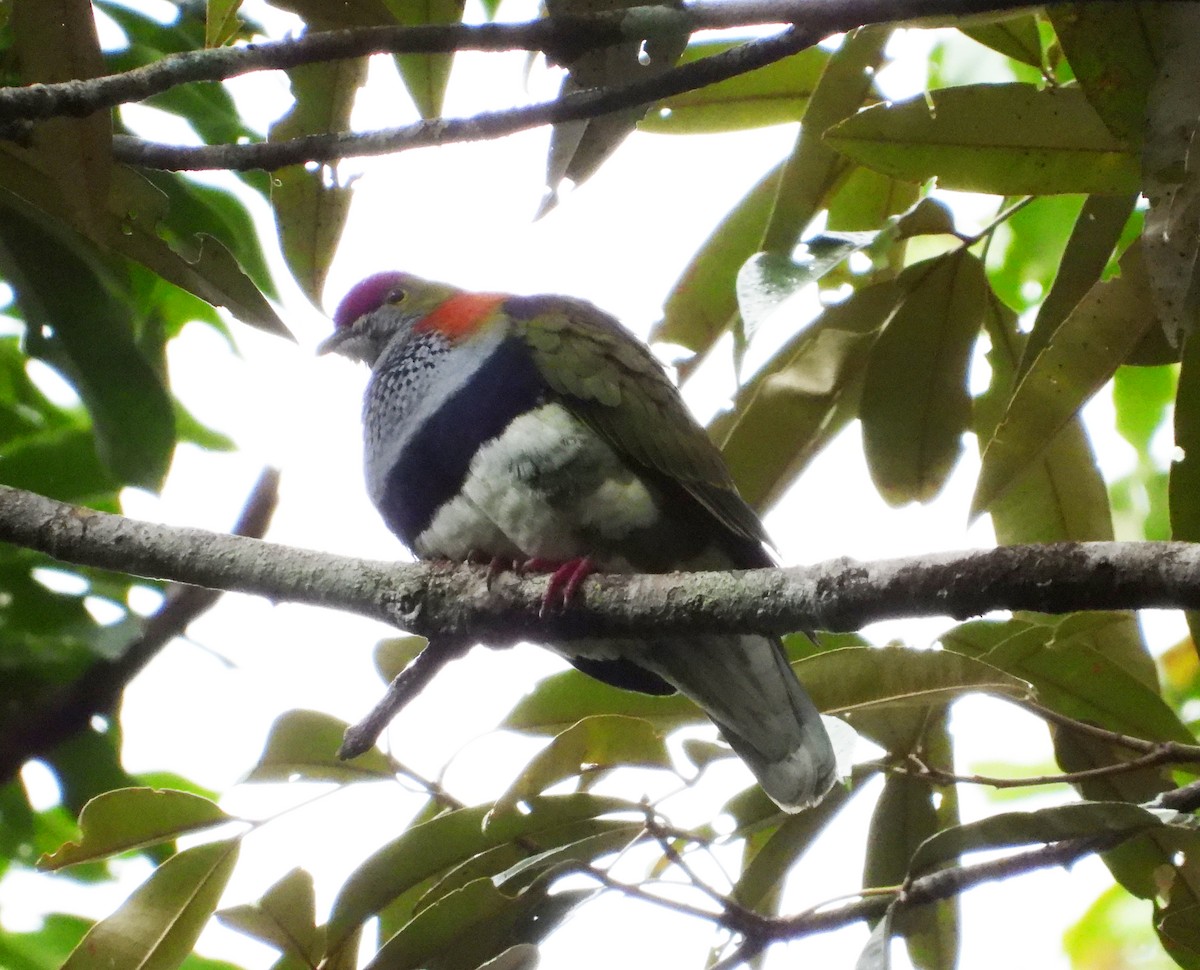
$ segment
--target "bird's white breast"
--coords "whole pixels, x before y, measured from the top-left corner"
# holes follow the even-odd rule
[[[596,553],[610,542],[615,543],[632,531],[651,525],[660,514],[645,484],[621,460],[610,445],[558,403],[548,403],[515,418],[501,435],[482,446],[472,460],[460,494],[443,504],[413,545],[420,557],[461,559],[473,553],[518,558],[539,557],[559,562]],[[630,568],[621,558],[601,555],[597,564],[609,570]]]

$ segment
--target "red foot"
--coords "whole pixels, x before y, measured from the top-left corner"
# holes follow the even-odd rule
[[[596,571],[596,567],[589,558],[584,557],[570,560],[557,566],[551,574],[538,615],[543,617],[553,605],[566,606],[575,597],[582,582],[590,575]]]

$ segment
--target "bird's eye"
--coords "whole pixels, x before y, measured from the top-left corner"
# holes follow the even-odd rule
[[[408,296],[408,292],[404,288],[398,287],[389,292],[386,298],[386,302],[390,304],[399,304],[405,301]]]

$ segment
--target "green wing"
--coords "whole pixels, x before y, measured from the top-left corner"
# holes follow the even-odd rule
[[[566,298],[540,301],[539,312],[521,323],[521,332],[530,346],[538,370],[567,407],[632,461],[674,480],[737,536],[759,542],[768,541],[758,516],[739,495],[719,450],[686,408],[678,392],[647,348],[614,318],[590,304]]]

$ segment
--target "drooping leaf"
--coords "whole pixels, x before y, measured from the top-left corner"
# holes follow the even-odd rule
[[[427,120],[439,117],[453,61],[453,54],[396,54],[395,60],[405,84],[422,118]],[[428,24],[448,24],[461,22],[466,0],[382,0],[398,24],[413,26]]]
[[[255,903],[218,911],[216,915],[221,922],[304,962],[306,966],[317,966],[323,955],[323,934],[315,924],[315,894],[312,876],[303,869],[295,868],[278,881]]]
[[[902,302],[875,343],[866,369],[860,410],[865,451],[872,478],[882,497],[892,505],[930,501],[940,490],[962,451],[962,435],[969,423],[971,407],[966,382],[971,353],[986,308],[987,286],[981,262],[964,247],[943,257],[908,268],[896,282],[906,291]]]
[[[1053,284],[1040,307],[1021,359],[1019,376],[1024,374],[1037,356],[1051,340],[1058,328],[1095,284],[1099,282],[1114,253],[1116,245],[1137,201],[1137,195],[1091,196],[1085,202],[1058,265]]]
[[[173,406],[162,377],[138,348],[121,294],[125,281],[118,266],[83,239],[12,198],[0,195],[0,270],[13,283],[27,328],[27,345],[31,355],[46,359],[75,387],[92,417],[97,451],[109,472],[118,480],[155,490],[162,485],[175,445]]]
[[[830,57],[804,117],[796,144],[782,171],[774,207],[759,249],[784,255],[790,253],[830,192],[845,173],[847,165],[826,142],[827,131],[853,114],[870,98],[875,74],[883,62],[885,49],[891,34],[890,26],[862,27],[847,34],[840,48]]]
[[[272,180],[271,201],[285,257],[294,276],[313,303],[320,305],[326,276],[349,211],[352,190],[329,180],[334,176],[324,167],[294,165],[276,171]],[[302,136],[347,131],[355,95],[366,79],[366,58],[299,66],[288,71],[294,103],[291,110],[269,128],[268,139],[280,141]]]
[[[1136,147],[1112,135],[1078,88],[1044,88],[1015,84],[964,85],[941,89],[907,101],[870,107],[836,126],[825,135],[827,144],[854,160],[896,178],[919,182],[936,177],[941,188],[1005,195],[1033,195],[1063,193],[1127,194],[1138,190],[1140,176]]]
[[[790,340],[739,392],[732,409],[718,416],[709,427],[736,479],[741,494],[753,507],[763,510],[776,501],[824,445],[857,415],[859,394],[872,342],[906,292],[897,283],[890,281],[863,288],[843,302],[826,308],[819,317]]]
[[[1015,391],[1005,417],[985,449],[982,468],[972,505],[973,515],[986,510],[1046,448],[1055,435],[1111,376],[1143,334],[1153,325],[1153,314],[1147,314],[1148,286],[1142,250],[1136,243],[1121,257],[1121,276],[1094,286],[1060,326],[1049,344],[1038,356]]]
[[[742,264],[759,250],[763,232],[767,224],[778,188],[781,166],[776,166],[768,172],[726,216],[701,246],[672,288],[664,305],[664,317],[651,331],[649,341],[679,344],[696,354],[693,362],[702,357],[728,327],[737,309],[735,281]],[[681,367],[681,376],[686,376],[688,367]]]
[[[500,816],[515,811],[519,804],[527,802],[556,782],[589,770],[630,764],[669,767],[670,761],[662,736],[651,722],[620,715],[597,715],[584,718],[559,734],[521,770],[505,792],[495,803],[494,814]]]
[[[174,970],[190,952],[198,936],[214,910],[236,862],[240,842],[233,840],[210,843],[189,848],[168,859],[129,898],[117,911],[94,926],[64,964],[63,970],[108,970],[115,967],[136,967],[140,970]]]
[[[205,47],[220,47],[228,42],[239,33],[238,9],[241,5],[241,0],[206,0]]]
[[[394,773],[386,754],[374,747],[358,757],[348,760],[339,760],[337,753],[348,725],[329,715],[311,710],[293,710],[283,714],[272,725],[263,754],[246,777],[246,781],[283,781],[294,780],[348,782],[368,780],[392,780]]]
[[[1034,459],[1006,493],[993,502],[989,510],[998,543],[1008,543],[1112,540],[1113,530],[1108,494],[1082,420],[1077,414],[1061,428],[1039,458]],[[1016,314],[992,296],[984,322],[992,345],[988,356],[993,382],[986,393],[975,399],[973,424],[980,450],[993,436],[1016,386],[1018,367],[1032,338],[1019,333]]]
[[[505,813],[484,826],[492,806],[487,805],[451,811],[417,825],[375,852],[352,873],[336,896],[327,926],[328,947],[335,949],[367,919],[376,914],[399,895],[432,877],[493,847],[517,841],[537,846],[539,833],[576,821],[631,811],[642,817],[636,805],[626,801],[580,793],[561,796],[545,796],[532,800],[528,814]]]
[[[132,788],[107,792],[96,797],[84,806],[79,822],[82,835],[78,841],[66,843],[55,852],[39,861],[39,868],[52,870],[171,840],[188,833],[198,831],[234,820],[213,801],[187,792],[146,788]]]

